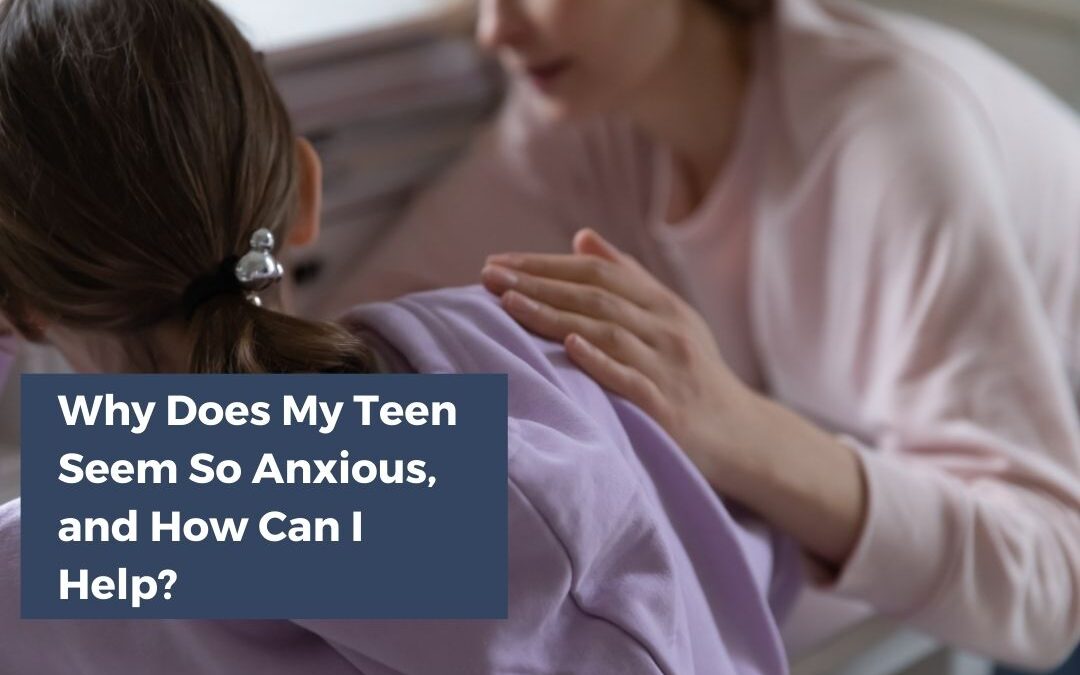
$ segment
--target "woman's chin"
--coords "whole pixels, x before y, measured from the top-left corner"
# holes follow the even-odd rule
[[[533,89],[534,97],[542,114],[551,121],[560,122],[574,121],[600,112],[596,105],[591,105],[589,101],[581,98],[553,92]]]

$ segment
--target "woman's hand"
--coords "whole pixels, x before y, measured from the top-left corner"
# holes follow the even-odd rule
[[[508,254],[490,256],[481,277],[488,290],[500,296],[505,310],[525,327],[542,336],[563,342],[571,359],[601,385],[639,405],[670,433],[710,481],[723,472],[724,451],[744,434],[736,430],[755,417],[751,410],[758,399],[727,367],[703,318],[635,261],[590,230],[581,230],[573,240],[574,255]]]
[[[810,553],[833,566],[842,564],[852,549],[861,528],[866,499],[860,466],[854,450],[789,410],[749,389],[728,369],[702,317],[630,257],[622,253],[589,229],[574,237],[574,255],[504,254],[489,257],[481,277],[486,288],[501,297],[504,308],[522,325],[540,335],[563,342],[572,360],[602,385],[638,405],[665,428],[719,493],[740,501],[797,539]]]

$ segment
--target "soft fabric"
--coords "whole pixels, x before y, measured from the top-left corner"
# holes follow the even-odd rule
[[[725,360],[745,381],[857,446],[869,489],[869,512],[856,550],[835,579],[834,589],[955,643],[1010,661],[1045,666],[1063,657],[1080,637],[1080,433],[1067,378],[1080,382],[1080,130],[1076,115],[1030,78],[970,39],[934,25],[851,4],[779,0],[774,13],[757,25],[752,78],[734,151],[703,204],[684,222],[665,222],[670,168],[667,153],[621,119],[593,119],[555,126],[534,115],[530,90],[517,91],[497,124],[366,260],[342,296],[373,296],[477,279],[487,253],[516,250],[567,252],[574,230],[590,226],[636,257],[696,306],[712,327]]]
[[[633,406],[607,394],[568,362],[558,345],[532,337],[509,320],[486,291],[476,288],[416,296],[351,312],[346,321],[359,332],[374,330],[398,351],[385,360],[404,359],[414,370],[426,373],[489,372],[509,374],[509,619],[488,621],[328,621],[266,622],[121,621],[19,621],[19,501],[0,508],[0,672],[48,674],[183,673],[297,673],[432,674],[526,673],[772,675],[788,670],[773,614],[786,608],[799,580],[796,549],[749,520],[738,523],[665,433]],[[297,582],[319,570],[298,570]]]

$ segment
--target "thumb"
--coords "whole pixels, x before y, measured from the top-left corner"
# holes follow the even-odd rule
[[[592,229],[587,228],[578,231],[573,238],[573,252],[582,255],[590,255],[606,259],[613,262],[620,262],[623,257],[618,249]]]

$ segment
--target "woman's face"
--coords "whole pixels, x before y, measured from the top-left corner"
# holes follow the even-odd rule
[[[481,0],[477,34],[481,46],[496,54],[509,72],[535,88],[555,116],[566,117],[616,110],[631,101],[651,79],[674,48],[689,4],[701,0]]]

